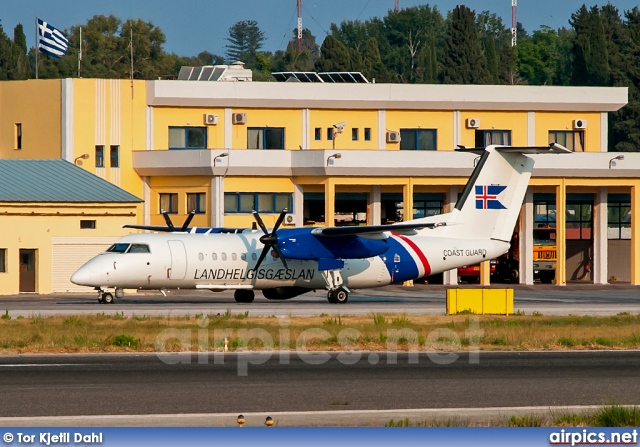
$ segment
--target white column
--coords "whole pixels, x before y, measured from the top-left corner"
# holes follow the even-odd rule
[[[531,112],[527,112],[527,145],[532,146],[536,146],[535,135],[535,112],[529,111]],[[546,144],[546,141],[543,143]]]
[[[528,187],[521,210],[521,222],[519,238],[519,284],[534,285],[533,259],[533,237],[534,215],[533,192],[532,188]]]
[[[378,110],[378,123],[377,121],[378,129],[378,150],[386,150],[386,110]]]
[[[310,109],[302,109],[301,115],[302,123],[302,138],[301,147],[298,149],[306,150],[310,149],[310,131],[311,133],[310,126]],[[293,149],[295,148],[290,148]]]
[[[153,129],[154,131],[153,125],[154,111],[153,107],[147,106],[146,111],[146,140],[145,138],[146,144],[146,150],[154,150],[154,140],[153,136],[154,134]],[[135,150],[132,147],[131,150]]]
[[[304,194],[303,187],[294,180],[293,206],[294,216],[294,223],[296,227],[302,227],[304,224]]]
[[[224,108],[224,149],[232,149],[232,143],[233,139],[232,138],[233,134],[232,131],[233,127],[232,120],[232,108]]]
[[[600,187],[595,199],[594,215],[593,260],[592,264],[593,270],[593,278],[594,284],[608,284],[608,266],[607,262],[608,256],[608,214],[607,210],[608,204],[608,187]]]
[[[211,211],[210,216],[210,227],[224,227],[224,176],[213,176],[211,181],[210,202],[210,207]]]
[[[61,142],[61,158],[72,163],[73,163],[75,158],[74,143],[74,88],[73,79],[62,79],[61,100],[62,107]]]
[[[369,198],[370,212],[371,212],[370,219],[370,225],[381,225],[381,187],[378,185],[373,185],[371,191]]]
[[[452,212],[455,206],[458,196],[458,186],[450,186],[447,192],[446,197],[445,212]],[[458,285],[458,278],[457,269],[452,269],[443,273],[443,285]],[[459,112],[458,115],[459,118]]]
[[[453,111],[453,149],[457,148],[458,145],[461,144],[461,134],[460,111],[456,110],[457,111]]]
[[[601,112],[600,117],[600,152],[608,152],[608,112]]]
[[[143,195],[143,218],[142,225],[150,225],[151,204],[150,201],[150,186],[149,184],[150,178],[147,176],[142,177]]]

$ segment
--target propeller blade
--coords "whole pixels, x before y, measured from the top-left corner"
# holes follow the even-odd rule
[[[254,267],[254,270],[257,271],[259,267],[265,258],[269,251],[270,247],[269,245],[265,245],[259,257],[257,262]]]
[[[193,212],[190,212],[182,226],[180,230],[181,232],[185,232],[188,228],[188,227],[195,215],[195,211],[191,211]]]
[[[287,208],[283,209],[274,226],[272,232],[272,236],[273,236],[284,220],[285,217],[287,213]]]
[[[277,253],[285,268],[286,269],[288,269],[288,266],[285,259],[280,250],[279,246],[276,244],[275,244],[272,246],[275,252]]]
[[[175,229],[175,228],[169,216],[168,212],[164,211],[162,211],[162,214],[167,225],[170,231],[174,231]]]
[[[260,216],[257,212],[257,211],[253,210],[252,213],[254,218],[264,233],[264,234],[268,235],[269,233]]]

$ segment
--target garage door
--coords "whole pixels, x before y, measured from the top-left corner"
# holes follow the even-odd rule
[[[71,275],[83,264],[96,255],[106,250],[117,238],[53,238],[52,253],[52,286],[53,292],[90,292],[93,288],[76,285],[70,282]]]

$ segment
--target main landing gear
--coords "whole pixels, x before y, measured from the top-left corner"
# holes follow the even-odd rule
[[[336,289],[328,291],[327,296],[328,301],[332,304],[345,304],[348,300],[348,290],[343,287],[339,287]]]
[[[250,303],[254,301],[255,294],[253,290],[239,289],[234,291],[234,295],[235,301],[238,303]]]

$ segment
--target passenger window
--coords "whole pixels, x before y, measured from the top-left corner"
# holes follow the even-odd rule
[[[252,255],[251,256],[253,261],[256,261],[257,259],[257,255],[256,253],[252,253]]]
[[[212,253],[212,260],[215,261],[217,260],[217,255],[216,253]]]
[[[232,260],[235,261],[237,260],[237,255],[236,253],[232,253]]]
[[[242,261],[246,261],[246,253],[242,253],[241,255],[241,259]]]
[[[204,255],[203,253],[199,253],[198,256],[199,260],[202,261],[204,260]]]
[[[221,256],[222,261],[226,261],[227,259],[227,257],[226,253],[222,253]]]

